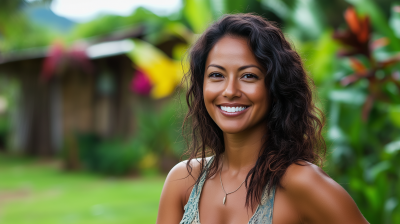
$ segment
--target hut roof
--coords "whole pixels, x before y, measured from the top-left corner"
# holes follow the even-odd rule
[[[143,35],[144,31],[144,26],[138,26],[136,27],[127,29],[119,30],[109,34],[76,41],[76,43],[84,43],[88,46],[85,50],[89,58],[92,59],[102,58],[124,54],[133,50],[134,48],[134,43],[128,39],[132,38],[139,38]],[[35,59],[45,58],[49,50],[50,46],[35,48],[26,49],[0,54],[0,65],[9,63],[14,62]]]

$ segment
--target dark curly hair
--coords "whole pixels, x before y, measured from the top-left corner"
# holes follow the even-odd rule
[[[315,105],[313,98],[314,83],[306,73],[299,55],[291,46],[275,23],[253,14],[235,14],[223,16],[219,21],[214,23],[206,30],[192,47],[189,53],[190,68],[185,77],[188,88],[186,99],[188,110],[183,123],[183,133],[188,143],[188,150],[189,160],[187,164],[187,169],[190,176],[192,171],[190,160],[201,157],[200,175],[204,174],[205,157],[211,155],[216,156],[207,173],[207,179],[216,174],[219,168],[218,164],[225,149],[224,145],[223,132],[212,119],[206,109],[203,96],[203,83],[206,60],[211,49],[223,37],[228,35],[246,38],[256,58],[266,71],[265,85],[269,93],[270,99],[269,110],[266,115],[265,124],[267,130],[262,147],[255,165],[249,172],[246,178],[247,193],[245,206],[254,205],[260,202],[264,189],[268,185],[268,194],[274,185],[281,187],[280,180],[289,166],[293,163],[301,165],[300,161],[307,161],[322,166],[326,151],[326,146],[322,135],[322,131],[325,121],[323,114]],[[199,176],[196,183],[200,180]]]

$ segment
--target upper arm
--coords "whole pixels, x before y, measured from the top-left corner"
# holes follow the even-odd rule
[[[187,160],[179,163],[173,168],[172,168],[167,177],[163,187],[160,199],[158,214],[157,219],[157,224],[176,224],[180,222],[183,216],[184,210],[184,206],[186,203],[192,187],[194,185],[197,172],[196,168],[191,163],[193,170],[192,169],[193,177],[189,175],[186,166]]]
[[[344,224],[348,223],[355,224],[363,224],[368,223],[359,210],[350,195],[337,183],[327,175],[318,166],[311,164],[306,164],[304,166],[292,164],[287,170],[282,179],[282,185],[294,204],[300,215],[302,220],[306,223],[311,223]]]

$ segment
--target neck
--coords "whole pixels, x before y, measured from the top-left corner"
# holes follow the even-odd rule
[[[224,133],[225,152],[223,158],[224,170],[226,169],[235,171],[239,171],[244,170],[247,172],[252,168],[253,168],[258,158],[263,142],[263,137],[265,133],[265,128],[263,124],[259,124],[258,126],[254,127],[250,130],[239,133],[229,134],[231,133]]]

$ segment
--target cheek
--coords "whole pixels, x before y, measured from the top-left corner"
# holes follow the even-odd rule
[[[263,115],[267,112],[269,103],[268,100],[268,93],[266,88],[263,83],[262,84],[255,86],[250,87],[252,88],[245,88],[246,90],[246,95],[248,96],[249,100],[253,102],[254,105],[257,112],[259,112],[259,114]]]
[[[219,93],[218,88],[215,88],[215,86],[213,84],[204,82],[206,83],[203,84],[203,92],[204,102],[207,110],[210,115],[213,116],[213,112],[212,107],[213,109],[213,104],[214,100],[218,97]]]

